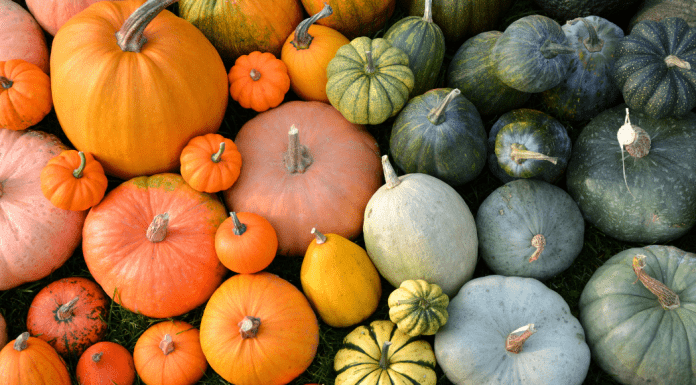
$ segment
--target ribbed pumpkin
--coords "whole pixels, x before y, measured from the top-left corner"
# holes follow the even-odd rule
[[[261,112],[276,107],[282,103],[291,85],[288,69],[285,63],[269,52],[254,51],[246,55],[242,55],[237,58],[230,69],[228,77],[230,82],[230,96],[244,108],[250,108],[257,112]]]
[[[386,25],[387,22],[394,12],[396,0],[301,0],[302,4],[309,15],[313,15],[319,12],[327,3],[333,8],[333,17],[322,19],[318,23],[336,30],[341,33],[349,39],[353,39],[362,36],[372,36]]]
[[[135,376],[136,372],[132,355],[125,347],[117,343],[109,341],[102,341],[96,343],[88,348],[80,357],[75,368],[78,385],[132,385],[135,380]]]
[[[447,307],[449,303],[449,298],[438,285],[429,283],[423,280],[406,280],[388,296],[389,316],[390,320],[396,324],[399,330],[413,337],[421,335],[433,335],[447,322],[448,316]]]
[[[42,168],[40,176],[42,193],[53,205],[61,209],[78,211],[88,209],[101,201],[107,189],[108,180],[100,163],[90,153],[74,150],[67,150],[52,159]]]
[[[227,106],[228,94],[227,73],[218,53],[201,32],[189,23],[163,8],[176,0],[123,1],[99,1],[68,21],[54,37],[51,54],[51,85],[56,114],[63,130],[76,149],[92,153],[102,164],[106,173],[123,179],[173,170],[179,165],[179,156],[183,148],[192,137],[218,130]]]
[[[180,156],[181,167],[180,172],[185,181],[196,190],[211,193],[216,193],[232,186],[239,176],[242,163],[241,155],[232,140],[215,133],[211,133],[194,137],[185,146]]]
[[[359,37],[338,49],[335,56],[329,63],[327,69],[327,76],[328,80],[326,88],[329,101],[348,121],[358,124],[379,124],[396,115],[407,102],[415,81],[413,73],[409,67],[408,55],[402,50],[396,47],[392,47],[388,41],[382,38],[371,39],[367,37]]]
[[[16,2],[9,0],[0,0],[0,41],[2,41],[0,48],[0,61],[6,61],[16,59],[21,59],[34,64],[40,68],[44,73],[49,73],[49,53],[44,33],[40,26],[28,11]]]
[[[486,132],[480,116],[475,107],[456,89],[441,88],[429,91],[410,100],[397,117],[392,128],[389,145],[395,163],[406,173],[422,173],[434,176],[452,185],[461,185],[474,179],[483,170],[486,160]]]
[[[42,384],[61,385],[68,385],[72,384],[67,368],[63,360],[49,344],[38,338],[30,336],[28,332],[24,332],[16,339],[8,343],[0,352],[0,384],[7,385]]]
[[[38,123],[50,112],[53,107],[49,77],[37,66],[21,59],[16,59],[5,61],[0,61],[0,129],[23,130]]]
[[[401,19],[391,26],[383,36],[392,46],[402,49],[409,57],[409,67],[412,71],[414,76],[414,85],[409,97],[420,95],[435,87],[444,57],[445,49],[445,38],[440,28],[432,21],[432,0],[426,0],[423,17],[409,16]]]
[[[673,17],[679,17],[685,20],[690,27],[696,27],[696,3],[689,0],[645,0],[638,11],[634,14],[629,23],[628,28],[629,33],[635,25],[644,20],[650,20],[659,21],[666,18]]]
[[[438,381],[434,370],[436,363],[434,354],[430,344],[426,341],[412,337],[400,331],[393,322],[386,320],[377,320],[366,326],[362,325],[350,332],[343,340],[343,346],[334,357],[334,368],[337,373],[335,385],[409,385],[413,384],[426,385],[434,385]]]
[[[570,54],[576,52],[569,45],[561,26],[551,18],[540,15],[531,15],[520,18],[508,26],[492,48],[491,55],[496,67],[496,74],[500,80],[509,86],[523,92],[533,93],[545,91],[556,86],[566,77],[571,58]]]
[[[29,10],[43,29],[51,35],[55,35],[59,28],[72,17],[94,3],[101,0],[26,0],[26,5]]]
[[[464,97],[471,102],[482,116],[489,116],[501,114],[522,106],[532,94],[519,91],[503,83],[496,75],[496,64],[491,57],[491,51],[496,42],[503,33],[499,31],[487,31],[479,34],[465,41],[459,48],[449,64],[446,79],[447,87],[459,89]]]
[[[690,28],[685,20],[678,18],[669,18],[659,21],[645,20],[634,27],[629,35],[620,41],[616,53],[616,60],[613,78],[621,90],[626,104],[633,110],[644,112],[656,119],[663,117],[684,115],[696,105],[696,29]]]
[[[278,247],[278,241],[276,233],[270,222],[260,215],[246,212],[231,212],[229,217],[218,227],[215,236],[215,247],[216,253],[221,262],[229,269],[237,273],[248,274],[259,272],[269,266],[275,257]]]

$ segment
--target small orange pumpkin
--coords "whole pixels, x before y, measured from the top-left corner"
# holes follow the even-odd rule
[[[228,76],[230,83],[230,96],[244,108],[250,108],[258,112],[262,112],[279,105],[283,100],[290,87],[290,80],[286,64],[271,53],[267,52],[254,51],[247,55],[243,55],[236,59],[235,64],[231,68]]]
[[[184,148],[180,157],[181,169],[181,174],[185,181],[197,191],[215,193],[227,189],[232,186],[239,176],[242,164],[242,157],[233,141],[218,134],[210,133],[192,138]]]
[[[36,65],[21,59],[8,60],[0,63],[0,128],[7,128],[13,130],[23,130],[40,122],[51,110],[53,105],[51,93],[50,78]]]
[[[215,248],[218,257],[227,268],[238,273],[249,274],[258,272],[266,268],[274,260],[278,246],[278,241],[276,232],[270,222],[260,215],[253,213],[245,212],[239,213],[231,212],[231,216],[224,221],[217,230],[215,237]]]
[[[103,167],[90,153],[74,150],[67,150],[50,160],[43,168],[40,175],[42,193],[54,206],[61,209],[77,211],[85,210],[99,203],[104,196],[108,183]]]
[[[71,385],[71,380],[65,363],[52,347],[47,343],[39,338],[31,337],[28,332],[24,332],[15,340],[9,342],[0,352],[0,384],[7,385],[38,384],[65,385]]]
[[[199,330],[184,321],[165,321],[156,324],[147,329],[139,338],[134,348],[133,356],[136,370],[142,381],[148,385],[186,385],[195,384],[204,374],[207,369],[208,365],[201,348],[199,337]]]
[[[131,385],[135,380],[135,368],[133,358],[130,352],[124,347],[118,343],[107,341],[100,341],[91,346],[83,353],[78,361],[76,368],[76,374],[79,385]]]

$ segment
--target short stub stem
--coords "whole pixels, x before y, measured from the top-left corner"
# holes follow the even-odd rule
[[[30,336],[29,332],[23,332],[18,336],[13,345],[13,347],[15,350],[20,352],[24,350],[28,347],[28,339]]]
[[[0,76],[0,87],[2,87],[4,89],[8,89],[12,87],[13,83],[14,82],[7,78],[6,77]]]
[[[668,68],[675,67],[681,68],[687,70],[691,70],[691,65],[690,63],[686,61],[681,59],[674,55],[668,55],[664,60]]]
[[[261,78],[261,74],[257,69],[253,68],[250,71],[249,75],[252,80],[257,81]]]
[[[158,345],[159,349],[164,353],[162,354],[167,355],[174,351],[174,343],[170,334],[165,334],[165,335]]]
[[[299,139],[299,131],[295,125],[292,125],[288,133],[288,148],[284,155],[284,163],[289,173],[302,173],[312,164],[313,160],[308,148],[300,144]]]
[[[370,51],[365,51],[366,61],[365,71],[367,74],[371,74],[375,72],[374,61],[373,62],[372,52]]]
[[[166,238],[169,219],[169,212],[164,212],[166,213],[156,215],[153,219],[147,230],[146,235],[147,239],[152,242],[155,243],[163,241]]]
[[[537,331],[534,327],[534,324],[529,324],[515,330],[508,335],[505,342],[505,349],[509,352],[516,354],[522,351],[523,346],[525,341],[533,334]]]
[[[312,228],[311,232],[314,236],[315,235],[316,244],[322,244],[326,242],[327,241],[327,237],[316,229],[317,228]]]
[[[104,352],[99,352],[94,354],[93,354],[91,358],[93,362],[97,363],[100,362],[101,358],[102,357]]]
[[[545,237],[541,234],[538,234],[533,237],[531,241],[531,245],[536,248],[536,250],[530,257],[528,261],[530,263],[536,261],[544,250],[546,243]]]
[[[255,317],[251,316],[246,316],[238,323],[239,329],[240,334],[243,339],[251,338],[255,338],[261,323],[260,318]]]
[[[394,169],[389,162],[388,155],[383,155],[381,159],[386,183],[386,188],[389,189],[393,188],[399,185],[400,181],[396,174]]]
[[[73,315],[73,311],[76,305],[79,300],[79,296],[77,296],[67,303],[62,305],[58,308],[56,312],[56,316],[59,320],[64,321],[71,318]]]
[[[241,223],[235,211],[230,213],[234,226],[233,233],[238,236],[240,236],[245,233],[247,228],[245,224]]]

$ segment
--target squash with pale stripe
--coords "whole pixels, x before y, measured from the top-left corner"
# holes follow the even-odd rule
[[[396,324],[399,330],[413,337],[421,335],[433,335],[447,322],[448,316],[447,307],[449,303],[449,298],[437,284],[431,284],[424,280],[417,279],[403,281],[399,288],[395,289],[388,297],[389,315],[390,320]]]

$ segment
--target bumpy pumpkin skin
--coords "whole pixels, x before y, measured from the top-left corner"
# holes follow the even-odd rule
[[[0,0],[0,43],[0,61],[5,61],[15,59],[22,59],[38,66],[45,73],[49,74],[49,53],[44,33],[40,26],[28,11],[14,1],[8,0]]]
[[[302,4],[309,15],[313,15],[321,11],[326,2],[333,8],[334,16],[319,20],[318,24],[326,26],[336,30],[340,32],[349,39],[353,39],[362,36],[371,36],[384,27],[388,20],[392,15],[395,9],[396,0],[301,0]]]
[[[38,123],[50,112],[53,107],[49,77],[38,66],[20,59],[0,61],[0,128],[5,128],[13,130],[23,130]]]
[[[654,384],[659,385],[684,384],[696,385],[696,371],[693,366],[693,358],[696,354],[696,333],[691,326],[696,322],[693,309],[696,305],[696,255],[674,247],[653,245],[625,250],[613,256],[595,271],[583,290],[579,302],[580,316],[594,360],[606,372],[622,383],[636,385]],[[677,308],[669,310],[663,308],[655,294],[648,290],[642,282],[636,282],[632,259],[638,255],[646,255],[644,271],[647,275],[661,282],[678,295],[680,304]]]
[[[64,361],[48,343],[38,338],[29,336],[29,332],[24,332],[20,337],[9,342],[5,347],[0,350],[0,383],[4,385],[44,384],[59,385],[72,385],[69,373]],[[17,340],[26,341],[17,346]]]

